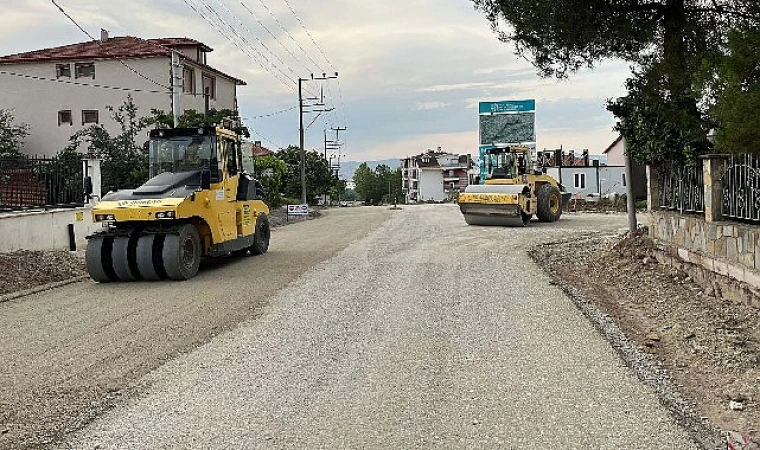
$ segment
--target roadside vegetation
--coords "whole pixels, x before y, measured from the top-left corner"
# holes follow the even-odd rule
[[[745,1],[662,0],[654,1],[612,2],[604,0],[520,0],[505,2],[498,0],[473,0],[475,7],[485,13],[500,40],[514,44],[517,54],[532,62],[541,77],[565,78],[582,69],[593,68],[601,61],[614,59],[629,62],[633,73],[626,83],[627,96],[608,100],[607,107],[618,119],[616,128],[625,138],[629,154],[639,162],[660,164],[689,162],[708,152],[760,152],[760,118],[755,112],[760,102],[760,3]]]

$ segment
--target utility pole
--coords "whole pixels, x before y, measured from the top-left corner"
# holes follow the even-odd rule
[[[180,63],[179,55],[177,51],[172,50],[172,61],[171,65],[172,77],[172,102],[173,124],[174,128],[178,128],[178,121],[180,114],[180,99],[182,87],[182,67]]]
[[[305,134],[304,121],[304,112],[310,113],[315,112],[320,113],[329,111],[333,109],[314,110],[304,111],[304,106],[324,106],[324,102],[311,105],[305,105],[302,91],[304,82],[308,81],[333,79],[338,77],[338,73],[335,71],[334,75],[327,76],[324,72],[321,77],[315,77],[312,73],[309,79],[298,77],[299,112],[299,144],[301,155],[301,204],[307,204],[306,179],[306,155],[304,147]]]

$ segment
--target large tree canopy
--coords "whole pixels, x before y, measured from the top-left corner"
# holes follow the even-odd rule
[[[631,62],[636,72],[628,83],[628,96],[609,102],[608,107],[620,120],[618,129],[629,140],[629,152],[637,159],[650,162],[682,161],[708,149],[707,133],[712,125],[706,114],[705,85],[715,72],[715,62],[725,51],[726,37],[730,30],[743,29],[760,23],[760,9],[757,1],[695,0],[473,0],[476,7],[484,11],[501,40],[515,43],[518,54],[531,61],[542,76],[566,77],[584,67],[592,68],[601,60],[615,58]],[[668,148],[659,147],[652,142],[667,143]],[[631,134],[636,129],[639,136]]]

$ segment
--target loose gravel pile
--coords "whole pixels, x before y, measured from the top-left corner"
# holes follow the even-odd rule
[[[87,275],[82,255],[66,251],[29,251],[23,250],[10,253],[0,253],[0,296],[49,284],[78,278]]]
[[[696,431],[705,446],[718,445],[716,428],[725,431],[739,431],[757,441],[760,437],[760,334],[758,328],[758,311],[748,306],[708,295],[683,273],[657,263],[652,255],[653,243],[644,234],[623,237],[613,236],[542,246],[533,252],[534,258],[550,270],[583,311],[639,373],[640,377],[657,388],[665,404],[679,416],[682,424]]]

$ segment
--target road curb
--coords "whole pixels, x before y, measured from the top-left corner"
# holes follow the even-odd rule
[[[77,282],[83,281],[90,278],[86,274],[81,276],[75,277],[69,279],[51,283],[19,291],[13,292],[8,294],[0,295],[0,303],[10,301],[44,291],[53,289]]]
[[[551,278],[551,282],[561,289],[604,339],[609,343],[625,365],[631,369],[639,380],[654,390],[661,405],[667,409],[680,427],[686,431],[695,443],[706,450],[724,448],[721,443],[720,434],[712,425],[701,418],[693,408],[692,404],[681,392],[667,369],[653,356],[643,351],[625,335],[611,316],[600,310],[595,303],[579,289],[564,281],[550,268],[543,264],[538,253],[542,248],[603,238],[606,236],[596,235],[541,244],[533,247],[528,252],[529,257]]]

